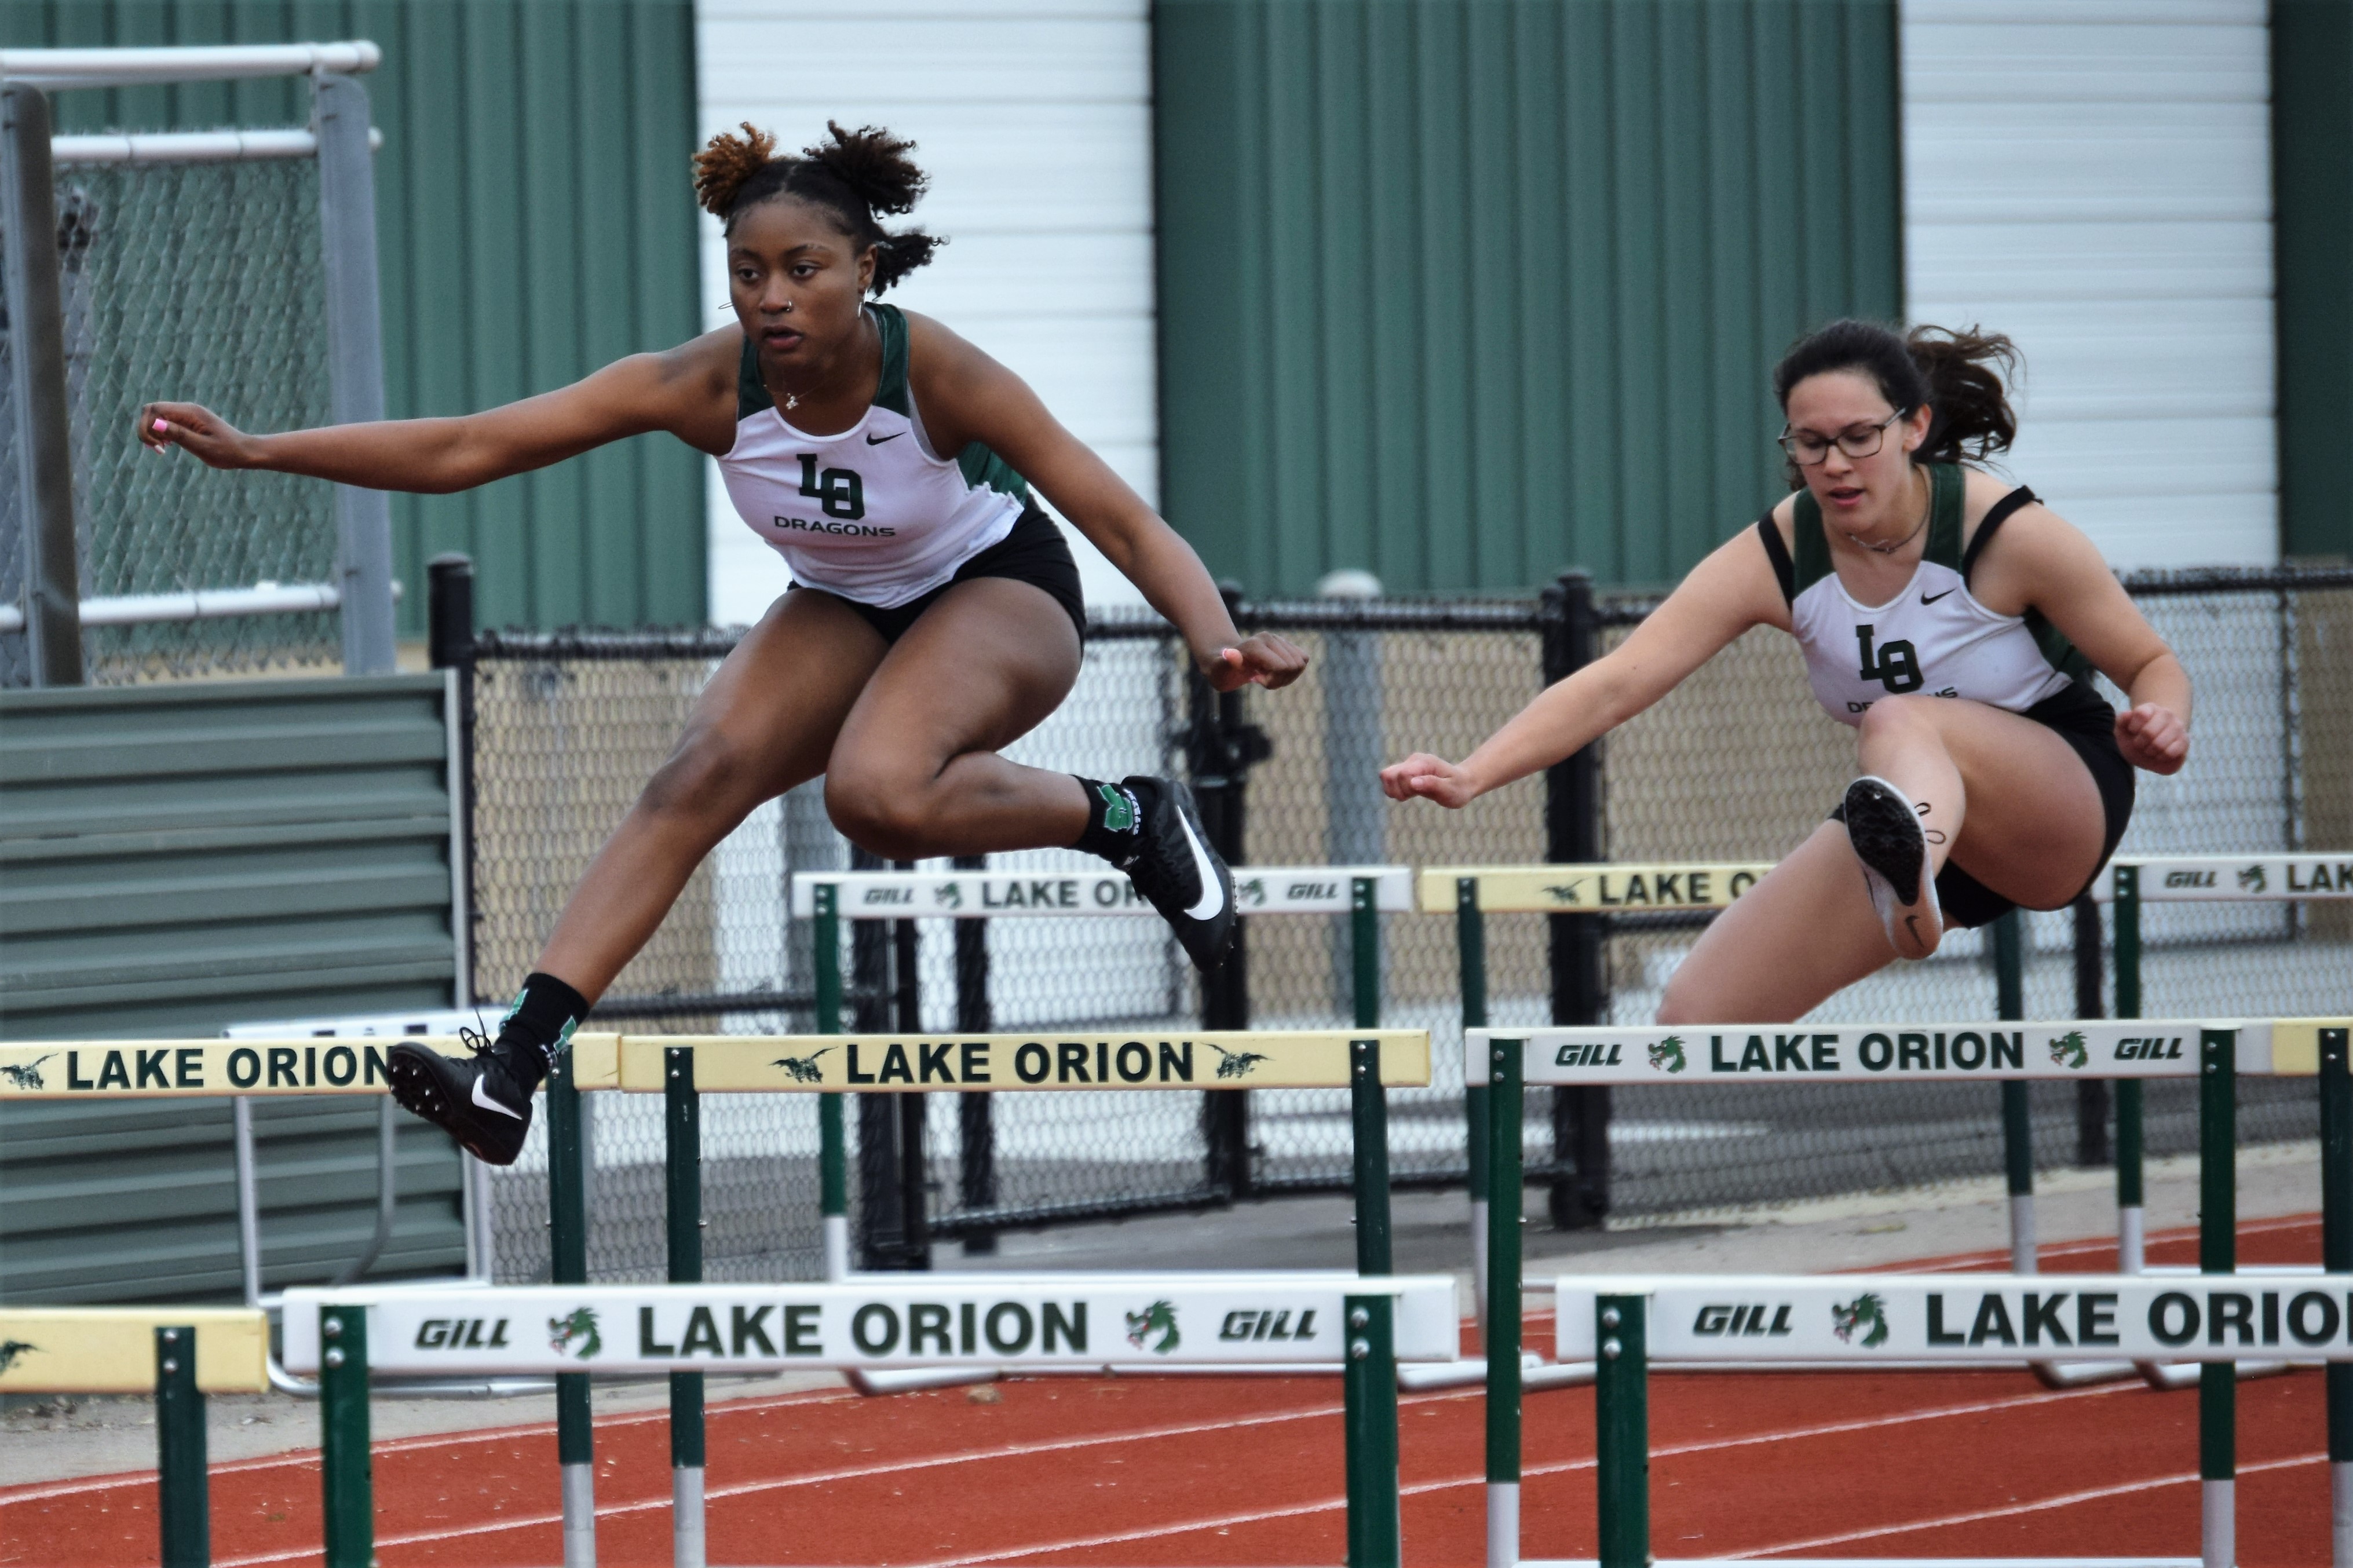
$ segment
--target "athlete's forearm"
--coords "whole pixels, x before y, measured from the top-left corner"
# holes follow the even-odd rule
[[[1461,763],[1482,795],[1548,767],[1577,752],[1631,715],[1618,672],[1604,662],[1590,665],[1546,689]]]
[[[2128,682],[2126,689],[2128,705],[2135,708],[2152,703],[2171,712],[2187,729],[2191,718],[2192,693],[2189,679],[2177,657],[2168,651],[2151,658]]]
[[[423,493],[445,493],[470,488],[543,463],[507,464],[469,435],[464,418],[425,418],[330,426],[252,437],[249,467],[303,475],[370,489]]]
[[[1213,660],[1220,651],[1242,640],[1212,579],[1192,546],[1156,516],[1146,511],[1098,541],[1112,563],[1136,586],[1156,611],[1176,626],[1198,662]]]

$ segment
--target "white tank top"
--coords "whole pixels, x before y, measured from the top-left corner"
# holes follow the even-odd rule
[[[868,304],[882,342],[882,371],[873,403],[859,424],[834,437],[809,436],[787,424],[759,376],[754,345],[745,340],[739,374],[738,432],[733,447],[718,461],[729,496],[745,522],[785,558],[797,583],[882,609],[903,605],[947,583],[965,562],[1007,537],[1028,501],[1028,485],[999,457],[976,441],[953,459],[935,453],[923,428],[909,385],[907,332],[902,311],[887,304]]]
[[[2008,516],[2036,498],[2021,486],[1991,508],[1964,552],[1961,542],[1965,475],[1957,464],[1931,464],[1931,513],[1925,552],[1910,584],[1883,605],[1865,605],[1847,593],[1832,565],[1819,504],[1808,489],[1796,493],[1793,560],[1768,512],[1757,527],[1781,584],[1817,699],[1832,718],[1853,726],[1878,698],[1910,693],[1975,700],[2021,713],[2090,676],[2088,661],[2035,610],[2016,617],[1995,613],[1972,597],[1968,580],[1976,558]]]

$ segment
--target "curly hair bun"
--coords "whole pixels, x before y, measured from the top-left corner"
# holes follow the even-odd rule
[[[829,140],[803,149],[805,157],[828,170],[873,213],[897,215],[911,211],[927,189],[928,176],[908,157],[917,143],[876,126],[864,126],[853,132],[828,120]]]
[[[774,135],[743,121],[743,137],[725,132],[716,134],[692,159],[694,190],[698,203],[707,214],[726,218],[745,182],[770,163],[776,143]]]

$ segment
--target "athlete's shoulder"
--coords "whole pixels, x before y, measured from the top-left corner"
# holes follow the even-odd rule
[[[733,398],[744,356],[744,339],[740,325],[730,323],[648,356],[666,379],[722,398]]]

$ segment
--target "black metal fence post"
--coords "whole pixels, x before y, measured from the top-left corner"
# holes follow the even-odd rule
[[[460,928],[454,933],[461,963],[454,1001],[462,1007],[479,1001],[477,952],[481,922],[475,880],[475,753],[476,711],[475,626],[473,563],[463,553],[450,552],[435,556],[427,563],[427,645],[430,668],[454,669],[459,830],[452,852],[459,861],[455,870],[464,906],[454,913]]]
[[[1609,1208],[1609,1088],[1556,1089],[1552,1107],[1555,1172],[1547,1207],[1554,1225],[1561,1229],[1599,1227]],[[1607,1007],[1603,915],[1548,915],[1552,1022],[1556,1025],[1590,1025],[1604,1022]],[[1546,813],[1546,859],[1554,863],[1591,863],[1602,860],[1600,756],[1598,742],[1547,770]],[[1544,681],[1551,685],[1589,664],[1598,654],[1599,630],[1590,574],[1574,569],[1544,590],[1539,611]],[[1515,1201],[1498,1193],[1490,1202]]]
[[[860,1269],[870,1271],[916,1270],[928,1267],[922,1213],[923,1171],[920,1095],[862,1093],[857,1099],[859,1135],[858,1165],[860,1201],[856,1222]],[[852,921],[852,997],[856,1032],[871,1035],[892,1028],[893,1000],[898,1003],[896,1026],[905,1028],[913,963],[903,959],[899,967],[907,979],[894,988],[892,973],[894,945],[911,957],[913,942],[896,942],[891,921]],[[852,870],[884,869],[881,858],[853,846],[850,858]]]
[[[958,1096],[959,1163],[959,1203],[965,1211],[993,1208],[997,1197],[992,1112],[993,1096],[986,1092],[965,1092]],[[960,1034],[987,1034],[993,1030],[993,1011],[989,993],[988,921],[960,920],[954,922],[956,1027]],[[962,1248],[965,1255],[986,1255],[997,1252],[996,1232],[978,1228],[962,1234]],[[953,864],[957,871],[986,871],[988,863],[985,856],[957,858]]]
[[[2098,904],[2087,894],[2079,896],[2072,904],[2075,1018],[2093,1019],[2104,1016],[2105,969],[2103,949],[2103,921]],[[2077,1081],[2077,1166],[2091,1167],[2107,1165],[2113,1158],[2109,1135],[2110,1086],[2106,1080],[2087,1079]]]
[[[1250,767],[1269,753],[1265,732],[1247,722],[1241,690],[1218,694],[1195,668],[1187,676],[1189,721],[1186,740],[1187,763],[1204,829],[1213,849],[1231,866],[1245,863],[1247,774]],[[1227,1090],[1204,1095],[1202,1119],[1208,1184],[1229,1198],[1246,1197],[1252,1186],[1247,1091]],[[1247,1030],[1250,1023],[1246,922],[1237,930],[1226,960],[1201,980],[1202,1026],[1212,1030]],[[1240,619],[1241,589],[1226,581],[1219,585],[1229,613]]]

